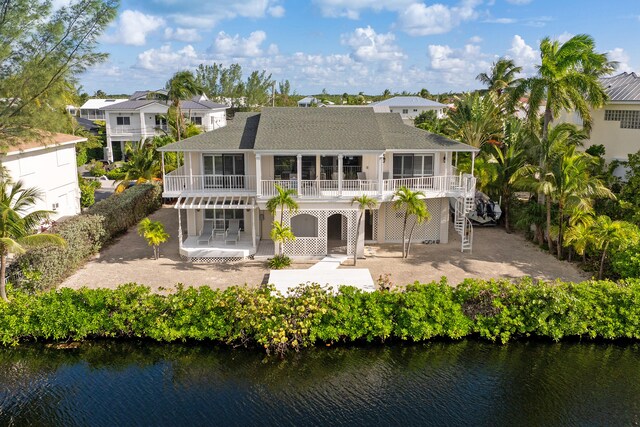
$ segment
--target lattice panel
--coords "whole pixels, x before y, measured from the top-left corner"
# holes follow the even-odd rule
[[[441,199],[426,199],[425,202],[432,218],[427,222],[415,226],[412,237],[412,242],[420,242],[425,240],[434,241],[439,241],[440,237],[441,205]],[[402,231],[404,215],[404,210],[394,210],[391,203],[384,203],[385,215],[385,241],[390,242],[402,242]],[[410,229],[414,222],[413,217],[410,217],[407,223],[407,237]]]
[[[373,210],[371,211],[372,215],[372,223],[373,227],[372,234],[372,240],[374,241],[378,241],[378,228],[379,214],[378,216],[379,211],[377,210]]]
[[[355,230],[357,223],[357,209],[316,210],[301,209],[292,215],[289,211],[285,210],[283,217],[284,224],[290,227],[291,217],[300,214],[307,214],[318,218],[318,238],[298,238],[294,241],[285,243],[284,248],[285,254],[293,256],[315,256],[324,255],[328,254],[327,247],[328,226],[327,221],[330,216],[336,214],[340,214],[347,218],[345,222],[343,218],[342,232],[343,238],[347,243],[347,254],[352,256],[355,246]]]
[[[253,259],[253,256],[245,257],[191,257],[184,255],[180,255],[181,259],[188,262],[199,263],[226,263],[239,262],[248,259]]]

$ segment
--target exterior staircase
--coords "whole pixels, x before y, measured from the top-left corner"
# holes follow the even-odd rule
[[[465,215],[474,209],[474,197],[467,192],[466,195],[457,197],[455,202],[454,219],[454,228],[461,237],[461,252],[469,251],[471,254],[473,243],[473,227],[470,220]]]

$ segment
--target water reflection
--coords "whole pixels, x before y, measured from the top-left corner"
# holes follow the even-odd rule
[[[36,345],[0,350],[0,425],[202,425],[349,424],[362,425],[417,424],[454,424],[483,425],[526,424],[539,425],[632,424],[640,421],[640,354],[636,345],[521,342],[502,346],[475,341],[435,342],[422,345],[348,348],[322,348],[310,350],[284,359],[268,358],[258,352],[233,350],[204,345],[161,345],[145,342],[107,342],[85,343],[78,348],[62,350]]]

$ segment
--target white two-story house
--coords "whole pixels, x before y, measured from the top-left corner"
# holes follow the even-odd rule
[[[0,163],[7,169],[13,181],[22,181],[25,187],[37,187],[41,193],[40,197],[30,211],[41,210],[51,211],[50,219],[55,220],[80,213],[80,192],[78,184],[75,144],[86,141],[87,138],[64,134],[56,134],[48,135],[44,134],[37,140],[26,140],[18,145],[9,147],[7,151],[0,156]]]
[[[356,239],[372,242],[402,242],[403,213],[392,208],[395,191],[402,186],[425,192],[424,200],[432,220],[415,226],[414,241],[447,242],[449,237],[449,199],[456,199],[455,227],[463,237],[463,249],[471,249],[471,227],[464,214],[471,208],[475,187],[475,177],[457,173],[452,161],[461,152],[477,152],[475,148],[404,124],[399,114],[374,112],[372,108],[264,108],[261,113],[238,113],[226,127],[199,135],[162,147],[160,152],[177,152],[184,161],[178,169],[164,175],[164,197],[177,199],[175,206],[179,217],[180,253],[185,259],[217,261],[247,258],[255,254],[260,244],[274,246],[269,238],[274,218],[266,208],[267,201],[277,193],[275,185],[294,190],[299,210],[276,212],[276,221],[282,213],[284,224],[290,226],[297,239],[284,245],[284,254],[295,257],[320,257],[332,252],[335,247],[346,247],[346,254],[353,254]],[[367,212],[360,236],[356,230],[358,207],[351,199],[364,193],[379,201],[376,209]],[[241,231],[230,236],[229,229],[239,226]]]
[[[163,91],[140,91],[134,93],[129,100],[100,108],[104,115],[106,123],[107,145],[105,149],[105,159],[109,161],[118,161],[123,159],[124,146],[128,142],[136,142],[154,136],[169,133],[166,117],[169,107],[169,103],[153,95]],[[209,101],[203,94],[188,100],[181,101],[181,109],[186,118],[206,132],[222,127],[226,125],[226,105]]]
[[[115,105],[127,101],[127,99],[100,99],[96,98],[87,100],[79,109],[79,117],[89,120],[105,120],[105,112],[101,108],[108,106]]]

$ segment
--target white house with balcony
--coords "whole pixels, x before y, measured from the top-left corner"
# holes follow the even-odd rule
[[[61,134],[43,135],[37,140],[28,140],[18,145],[9,147],[7,152],[0,156],[0,162],[8,171],[13,181],[23,181],[25,187],[35,187],[39,189],[42,197],[36,202],[30,211],[41,210],[47,210],[52,211],[50,218],[56,220],[62,217],[75,215],[80,213],[80,195],[76,159],[75,144],[88,139],[72,135]]]
[[[162,91],[139,91],[134,93],[129,100],[100,108],[106,122],[107,145],[105,149],[105,159],[109,161],[116,161],[123,160],[124,147],[127,142],[137,142],[143,139],[169,133],[166,117],[169,109],[169,102],[159,99]],[[181,110],[186,118],[206,132],[226,126],[226,112],[227,106],[209,101],[203,94],[188,100],[181,101]]]
[[[79,109],[79,117],[89,120],[105,120],[105,112],[101,108],[108,106],[115,105],[127,101],[127,99],[116,99],[113,98],[109,99],[90,99],[85,102]]]
[[[260,245],[274,245],[269,237],[274,217],[266,208],[267,201],[276,194],[275,185],[294,190],[299,209],[294,213],[286,210],[282,213],[284,224],[290,226],[297,239],[284,245],[284,253],[294,257],[323,257],[337,247],[346,248],[346,253],[353,255],[356,239],[372,242],[401,243],[403,214],[392,208],[395,191],[403,186],[424,192],[424,200],[432,219],[415,227],[414,240],[447,243],[449,236],[449,198],[456,198],[455,228],[462,236],[462,250],[471,250],[472,229],[465,215],[472,206],[476,178],[456,172],[453,162],[459,152],[476,153],[476,148],[404,124],[399,114],[374,112],[372,108],[263,108],[262,113],[238,113],[228,126],[161,147],[160,152],[179,152],[184,161],[177,170],[164,174],[164,197],[177,199],[175,206],[179,217],[180,253],[185,259],[215,261],[247,258],[255,254]],[[351,203],[353,198],[363,194],[376,198],[379,203],[376,209],[367,212],[360,236],[356,234],[358,206]]]

